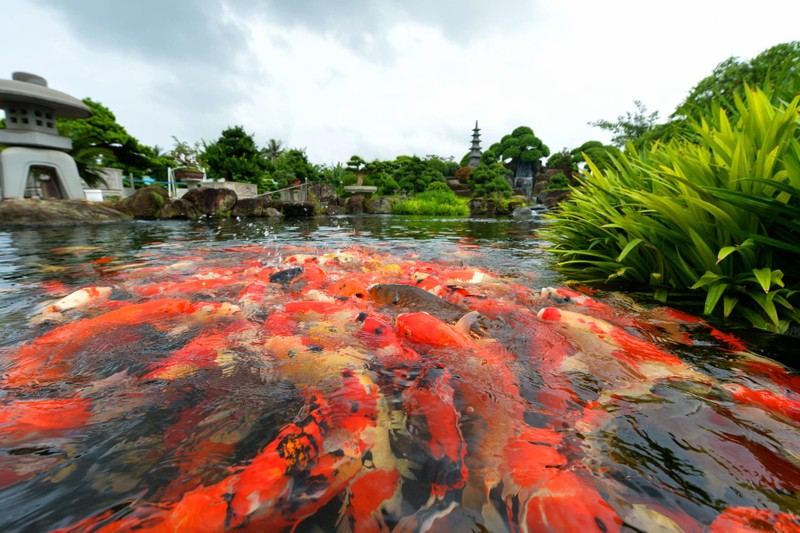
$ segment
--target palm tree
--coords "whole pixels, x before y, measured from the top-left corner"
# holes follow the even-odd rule
[[[270,139],[264,151],[266,155],[271,161],[274,164],[277,158],[280,154],[284,152],[283,146],[283,142],[279,140]]]

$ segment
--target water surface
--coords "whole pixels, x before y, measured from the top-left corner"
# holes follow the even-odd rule
[[[45,530],[76,526],[83,531],[109,524],[131,528],[206,513],[213,528],[272,525],[329,531],[336,527],[369,530],[517,530],[518,526],[615,530],[700,530],[728,525],[724,519],[795,523],[789,514],[800,510],[800,377],[779,362],[791,359],[791,348],[772,337],[733,332],[751,342],[745,346],[705,322],[618,294],[597,294],[590,300],[542,298],[540,289],[562,285],[537,234],[540,219],[421,219],[387,216],[345,216],[286,221],[139,222],[99,227],[0,230],[0,303],[3,307],[0,408],[0,497],[4,503],[0,530]],[[286,304],[341,296],[355,280],[422,283],[426,276],[444,278],[468,267],[494,276],[483,283],[451,282],[443,295],[479,312],[484,337],[467,337],[457,346],[419,343],[422,325],[404,337],[398,314],[427,309],[397,309],[352,293],[334,301],[341,309],[299,309]],[[88,285],[112,288],[107,300],[64,311],[58,320],[41,320],[48,303]],[[622,341],[597,336],[597,329],[536,316],[550,307],[607,322],[626,335]],[[109,318],[153,301],[168,301],[177,310],[123,321]],[[258,512],[237,507],[250,479],[283,491],[270,496],[262,486]],[[263,465],[278,465],[286,471],[273,479]],[[273,276],[303,265],[304,274]],[[400,338],[387,338],[383,323]]]

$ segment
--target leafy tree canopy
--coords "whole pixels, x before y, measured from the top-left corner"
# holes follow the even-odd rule
[[[481,163],[488,165],[500,161],[506,163],[513,173],[516,173],[520,164],[530,164],[533,174],[537,172],[541,164],[541,159],[550,155],[550,150],[534,133],[530,127],[520,126],[513,130],[511,134],[505,135],[499,142],[492,145],[481,154]]]
[[[422,159],[417,156],[399,156],[394,162],[395,171],[393,176],[399,187],[407,192],[417,193],[425,191],[430,183],[436,181],[445,182],[444,175],[427,161]]]
[[[237,181],[260,184],[259,186],[263,186],[263,178],[268,169],[268,161],[257,146],[252,136],[244,131],[243,126],[233,126],[223,131],[219,139],[211,143],[203,142],[203,151],[198,158],[199,162],[206,167],[208,176],[213,179],[219,179],[223,178],[228,181]]]
[[[703,79],[692,89],[687,97],[676,109],[672,116],[673,118],[702,116],[707,114],[715,100],[729,111],[735,111],[734,94],[744,97],[744,82],[753,87],[762,88],[767,94],[771,94],[772,103],[789,103],[800,91],[800,40],[776,45],[762,52],[749,61],[743,61],[736,57],[731,57],[717,65],[710,75]]]
[[[304,149],[293,148],[282,152],[275,162],[275,171],[285,171],[291,174],[291,181],[317,181],[319,177],[319,170],[310,162]]]
[[[158,156],[152,148],[143,145],[126,131],[117,121],[115,115],[105,106],[86,97],[82,102],[94,112],[91,117],[83,119],[62,119],[58,121],[59,133],[73,139],[73,156],[78,164],[79,170],[83,170],[82,175],[86,180],[86,172],[92,172],[93,168],[106,166],[120,169],[126,174],[131,173],[138,177],[144,176],[156,165],[154,159]]]

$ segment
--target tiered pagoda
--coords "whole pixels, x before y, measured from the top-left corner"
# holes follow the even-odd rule
[[[473,131],[472,142],[471,146],[468,166],[473,168],[477,167],[480,162],[481,158],[480,137],[480,130],[478,126],[478,121],[476,120],[475,127]]]

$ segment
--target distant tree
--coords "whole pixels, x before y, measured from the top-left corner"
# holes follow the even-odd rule
[[[395,169],[393,177],[401,189],[411,193],[417,193],[425,191],[428,186],[431,182],[437,181],[446,182],[443,174],[433,166],[429,165],[428,162],[423,160],[417,156],[400,156],[392,163]]]
[[[358,173],[366,164],[364,159],[357,155],[352,155],[346,164],[347,169],[351,172]]]
[[[658,110],[648,115],[646,107],[641,101],[635,100],[636,111],[632,113],[629,111],[617,117],[617,121],[613,122],[603,119],[587,123],[590,125],[613,133],[612,142],[615,146],[622,148],[629,142],[636,144],[638,140],[653,128],[659,117]]]
[[[517,175],[522,165],[530,166],[531,174],[536,175],[541,166],[541,159],[550,155],[550,149],[536,136],[531,128],[526,126],[520,126],[507,135],[501,138],[500,142],[494,144],[482,154],[481,162],[488,164],[499,160],[506,163],[513,175]]]
[[[480,163],[472,172],[468,184],[473,195],[478,196],[485,196],[494,193],[499,193],[505,196],[510,196],[513,190],[506,177],[511,174],[511,170],[499,162],[494,162],[490,164]]]
[[[598,141],[587,141],[579,147],[574,149],[570,152],[573,163],[577,165],[586,161],[586,158],[590,159],[599,169],[609,168],[613,163],[612,158],[620,154],[620,150],[616,147],[612,145],[606,145]],[[569,177],[571,175],[564,173]]]
[[[268,161],[258,148],[252,136],[246,133],[242,126],[235,126],[224,129],[219,139],[211,143],[203,142],[203,150],[197,159],[207,170],[207,175],[213,179],[224,179],[230,181],[238,181],[256,184],[263,188],[263,178],[268,169]]]
[[[459,164],[455,162],[453,157],[445,158],[435,155],[427,155],[425,160],[429,167],[439,172],[444,176],[449,177],[453,177],[460,166]]]
[[[279,178],[272,177],[284,187],[292,183],[299,181],[317,181],[319,177],[319,170],[311,163],[310,163],[304,149],[299,149],[295,148],[284,151],[278,158],[275,163],[275,173]]]
[[[268,142],[266,147],[264,151],[269,160],[274,164],[279,156],[284,152],[283,147],[282,141],[270,138]]]
[[[703,79],[692,89],[687,97],[676,109],[672,116],[674,118],[698,117],[706,114],[711,107],[711,102],[716,101],[730,111],[735,111],[734,94],[743,95],[745,82],[751,86],[761,88],[771,96],[773,103],[790,102],[800,91],[800,40],[776,45],[762,52],[747,62],[735,57],[731,57],[717,65],[710,75]]]

